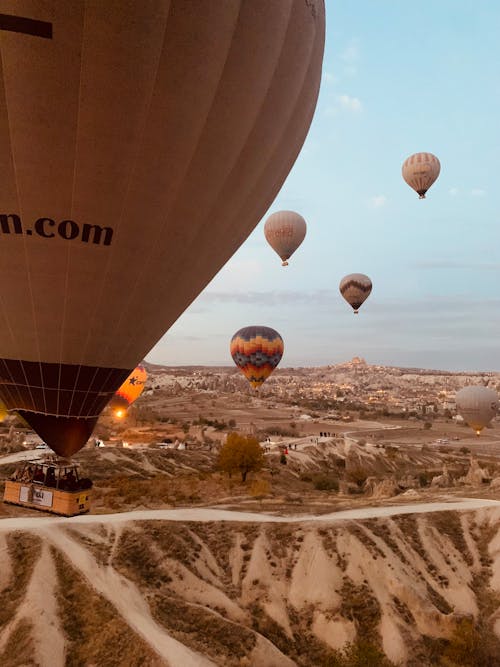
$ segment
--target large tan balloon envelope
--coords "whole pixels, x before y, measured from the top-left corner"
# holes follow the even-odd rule
[[[437,157],[430,153],[423,152],[412,155],[405,160],[402,167],[402,175],[407,184],[418,193],[420,199],[424,199],[428,190],[438,177],[440,172],[440,163]]]
[[[498,395],[496,391],[487,387],[481,386],[468,386],[463,388],[457,392],[455,397],[457,410],[458,413],[470,427],[474,429],[479,437],[483,428],[488,425],[498,412],[499,403],[498,399]]]
[[[85,444],[99,414],[120,384],[243,242],[274,199],[295,160],[310,126],[319,88],[324,40],[324,8],[322,0],[214,0],[148,0],[142,3],[119,0],[0,0],[0,285],[0,397],[11,411],[16,409],[57,453],[71,455]]]
[[[269,216],[265,223],[264,230],[265,238],[282,260],[282,266],[288,266],[288,260],[305,238],[307,226],[303,217],[297,213],[292,211],[278,211]]]

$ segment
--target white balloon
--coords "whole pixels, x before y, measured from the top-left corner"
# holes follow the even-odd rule
[[[482,429],[490,423],[497,413],[498,409],[498,396],[497,392],[481,385],[479,386],[467,386],[458,391],[455,396],[457,411],[468,424],[479,435]]]

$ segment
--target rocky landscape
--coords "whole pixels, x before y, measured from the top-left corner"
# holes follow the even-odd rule
[[[473,511],[432,511],[404,515],[396,505],[388,517],[342,520],[341,515],[325,516],[315,522],[304,518],[280,521],[269,515],[234,514],[226,520],[209,520],[206,513],[198,520],[150,520],[131,520],[124,515],[82,518],[87,521],[31,518],[20,520],[14,530],[10,518],[0,524],[1,611],[0,616],[0,660],[2,665],[132,665],[264,665],[271,667],[353,665],[498,665],[500,650],[500,503]]]
[[[77,456],[84,475],[94,478],[93,514],[65,519],[10,505],[0,505],[0,664],[7,667],[194,666],[202,665],[274,667],[500,666],[500,466],[497,423],[479,439],[439,410],[412,420],[391,415],[368,419],[350,406],[311,410],[278,398],[272,389],[259,397],[242,390],[198,385],[232,381],[225,371],[195,369],[176,371],[174,385],[169,385],[171,370],[153,369],[147,393],[119,424],[105,414],[96,428],[107,446],[96,448],[93,441]],[[219,449],[230,431],[257,435],[265,450],[263,467],[244,482],[218,469]],[[44,451],[31,449],[25,432],[12,422],[0,434],[0,475],[7,479],[21,459],[45,455]],[[316,392],[317,371],[301,374],[307,403]],[[387,376],[385,392],[391,396],[402,389]],[[346,371],[359,379],[360,373],[352,363]],[[337,384],[347,392],[348,378]],[[421,372],[424,384],[434,376]]]

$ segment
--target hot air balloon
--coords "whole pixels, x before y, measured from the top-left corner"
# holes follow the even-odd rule
[[[235,333],[231,340],[230,347],[230,352],[235,364],[239,367],[254,389],[258,389],[274,370],[281,360],[284,349],[284,343],[279,333],[270,327],[262,326],[249,326],[241,329]]]
[[[0,399],[22,416],[57,454],[71,456],[86,443],[100,414],[119,386],[243,242],[271,204],[293,164],[307,134],[317,100],[324,43],[324,5],[322,0],[199,2],[160,0],[154,2],[17,0],[5,4],[0,19],[0,281],[3,286],[0,302]]]
[[[282,266],[288,266],[288,260],[305,238],[306,232],[306,222],[302,216],[292,211],[279,211],[269,216],[265,223],[264,230],[265,237],[270,246],[272,247],[282,260]]]
[[[115,393],[109,404],[111,410],[115,417],[120,418],[124,417],[128,409],[139,397],[142,393],[147,379],[147,373],[143,366],[139,365],[133,371]]]
[[[420,199],[425,198],[426,192],[438,178],[440,171],[440,163],[437,157],[430,153],[423,152],[414,154],[407,158],[403,164],[402,169],[402,175],[407,184],[418,193]]]
[[[340,282],[339,288],[340,292],[344,298],[351,306],[354,310],[354,314],[358,314],[360,307],[368,297],[372,290],[372,283],[369,277],[363,274],[354,273],[345,276]]]
[[[483,428],[489,424],[498,411],[498,395],[496,391],[487,387],[481,385],[479,386],[466,386],[457,392],[455,398],[457,411],[468,425],[475,430],[477,435],[479,436]]]

